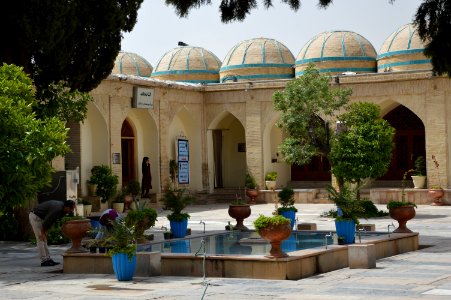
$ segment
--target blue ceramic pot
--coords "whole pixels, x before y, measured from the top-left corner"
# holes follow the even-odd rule
[[[128,255],[124,253],[118,253],[113,255],[112,256],[112,263],[114,272],[118,281],[128,281],[132,280],[134,274],[136,263],[136,255],[133,256],[131,260],[128,259]]]
[[[286,218],[290,219],[291,227],[292,228],[293,228],[295,224],[295,220],[296,212],[293,210],[287,210],[289,211],[285,211],[281,212],[281,215]]]
[[[352,220],[340,220],[342,221],[335,220],[336,232],[338,237],[343,237],[344,239],[344,244],[353,244],[355,239],[355,222]]]
[[[181,221],[170,221],[170,226],[173,238],[181,238],[186,236],[188,221],[186,218],[185,220]]]

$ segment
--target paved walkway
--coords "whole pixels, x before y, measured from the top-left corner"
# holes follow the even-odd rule
[[[206,286],[202,278],[184,277],[136,277],[130,282],[118,282],[113,275],[71,274],[62,274],[60,266],[47,268],[40,267],[35,247],[27,243],[0,242],[0,299],[130,299],[203,299],[255,299],[404,299],[451,299],[451,207],[435,207],[422,205],[418,207],[416,217],[407,224],[409,228],[420,233],[421,250],[378,260],[376,269],[363,270],[347,268],[295,281],[285,281],[218,278],[206,278]],[[227,223],[232,220],[227,213],[227,205],[214,205],[212,206],[194,206],[190,208],[191,218],[188,226],[195,232],[203,230],[202,220],[206,223],[206,230],[222,230]],[[297,215],[300,222],[316,222],[319,230],[334,230],[334,224],[332,219],[320,217],[321,213],[333,207],[326,204],[308,205],[296,204],[299,211]],[[269,215],[274,207],[268,204],[252,206],[252,215],[244,222],[248,227],[252,227],[252,221],[261,213]],[[385,231],[392,220],[387,217],[378,219],[362,220],[363,223],[374,223],[377,231]],[[61,255],[68,247],[66,246],[50,247],[55,260],[62,261]],[[159,212],[159,217],[155,228],[170,227],[163,212]],[[155,235],[162,234],[160,230],[155,230]]]

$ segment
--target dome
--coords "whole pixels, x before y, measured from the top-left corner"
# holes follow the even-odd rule
[[[424,45],[418,34],[416,27],[412,24],[406,24],[390,35],[383,44],[379,52],[378,59],[378,72],[416,70],[423,69],[431,70],[432,68],[431,61],[423,53],[424,49]]]
[[[294,77],[294,72],[293,68],[294,62],[294,57],[290,50],[283,44],[273,39],[263,38],[256,38],[240,42],[229,51],[224,60],[220,70],[220,74],[221,82],[234,81],[265,80],[283,78],[290,78]]]
[[[113,69],[111,73],[114,74],[118,74],[131,75],[145,77],[150,77],[153,68],[149,62],[142,57],[134,53],[120,51],[116,58],[115,63]]]
[[[152,78],[167,80],[196,83],[219,83],[219,70],[221,62],[213,53],[201,47],[185,46],[180,46],[168,51],[159,61],[152,75]]]
[[[376,72],[376,58],[377,54],[371,43],[364,37],[354,32],[346,31],[330,31],[318,34],[305,44],[299,53],[296,59],[296,66],[295,68],[296,76],[302,75],[309,63],[314,63],[316,68],[321,72],[330,73],[334,75],[346,72],[365,73]]]

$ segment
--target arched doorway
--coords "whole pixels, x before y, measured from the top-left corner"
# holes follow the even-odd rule
[[[125,120],[122,125],[121,132],[121,141],[122,163],[122,186],[124,186],[130,181],[136,179],[135,150],[135,135],[132,127],[129,122]]]
[[[389,169],[385,175],[378,179],[383,180],[402,180],[404,173],[409,170],[414,168],[415,159],[419,156],[425,157],[425,128],[420,118],[403,105],[399,105],[383,117],[388,121],[392,127],[396,128],[395,140],[394,138],[395,148],[393,152],[392,159]]]

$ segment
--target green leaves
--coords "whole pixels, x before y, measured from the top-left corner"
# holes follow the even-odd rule
[[[320,74],[318,70],[314,68],[313,64],[310,64],[303,75],[290,81],[284,90],[275,92],[273,96],[274,108],[281,112],[279,122],[276,124],[289,134],[280,147],[280,150],[283,155],[285,161],[291,164],[303,165],[309,163],[312,157],[316,155],[322,155],[328,157],[330,150],[330,142],[331,132],[329,126],[329,120],[334,120],[335,116],[344,105],[348,103],[352,90],[348,89],[334,88],[330,88],[330,77]]]
[[[62,121],[55,117],[38,119],[32,110],[32,106],[36,105],[32,82],[22,70],[16,66],[4,64],[0,69],[0,203],[0,212],[11,207],[19,206],[27,200],[35,197],[37,192],[50,183],[52,170],[50,162],[57,156],[66,154],[70,149],[66,143],[67,131]]]

